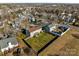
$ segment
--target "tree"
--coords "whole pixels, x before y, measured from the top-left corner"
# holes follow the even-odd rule
[[[25,54],[29,54],[31,49],[28,47],[24,47],[23,50]]]
[[[13,55],[16,56],[20,56],[21,54],[21,48],[17,48],[14,52],[13,50]]]

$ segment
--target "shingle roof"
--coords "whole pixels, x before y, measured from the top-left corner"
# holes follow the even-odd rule
[[[12,42],[10,43],[14,45],[17,44],[17,41],[15,37],[11,37],[13,38],[8,38],[0,40],[0,49],[8,47],[8,42]]]
[[[29,26],[29,31],[32,32],[38,29],[40,29],[40,26],[31,26],[30,28]]]

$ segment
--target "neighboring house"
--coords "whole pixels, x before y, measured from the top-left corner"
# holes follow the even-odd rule
[[[56,29],[56,25],[51,24],[49,25],[44,26],[43,25],[42,30],[46,32],[51,32],[51,31]]]
[[[18,43],[15,37],[11,37],[13,38],[8,38],[0,40],[0,48],[1,52],[3,52],[7,50],[11,49],[18,46]]]
[[[59,27],[57,27],[63,31],[64,32],[65,31],[70,27],[66,25],[59,25]]]
[[[26,35],[28,38],[30,35],[30,34],[29,30],[25,29],[22,29],[22,33]]]
[[[50,32],[56,29],[57,26],[52,24],[50,26],[49,24]]]
[[[28,19],[29,23],[34,24],[38,23],[37,22],[37,19],[33,18],[35,17],[29,16]]]
[[[75,22],[76,19],[75,18],[71,16],[68,16],[63,20],[68,23],[72,23]]]
[[[42,30],[46,32],[50,32],[50,29],[48,25],[46,25],[42,27]]]
[[[50,33],[56,36],[61,36],[62,32],[59,32],[54,31],[50,32]]]

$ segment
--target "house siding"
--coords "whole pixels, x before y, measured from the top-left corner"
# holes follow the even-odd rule
[[[34,31],[30,33],[30,37],[32,37],[36,34],[34,33],[40,33],[42,30],[42,28],[39,29]]]
[[[55,29],[56,29],[56,26],[52,26],[51,28],[50,26],[50,32]]]

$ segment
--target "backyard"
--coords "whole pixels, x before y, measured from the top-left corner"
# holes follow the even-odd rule
[[[77,55],[75,56],[79,55],[79,28],[72,26],[71,29],[62,36],[57,39],[52,43],[38,55],[45,56],[63,56],[61,55],[66,56],[64,55],[68,56],[71,55],[69,56],[73,55]]]
[[[35,36],[25,41],[33,48],[34,51],[35,49],[36,53],[38,51],[43,47],[50,41],[54,38],[56,37],[48,33],[42,32],[37,35],[39,36]]]

